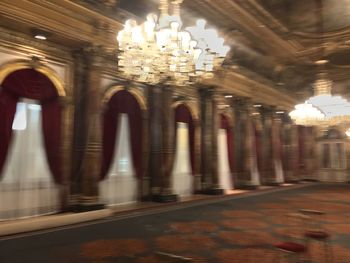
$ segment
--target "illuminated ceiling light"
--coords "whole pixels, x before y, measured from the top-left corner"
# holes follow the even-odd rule
[[[259,104],[255,104],[252,106],[257,107],[261,107],[263,106]]]
[[[223,97],[228,98],[232,98],[234,96],[232,95],[226,95]]]
[[[153,14],[149,14],[145,22],[140,24],[131,19],[126,21],[124,29],[118,32],[117,39],[119,45],[118,62],[118,70],[128,79],[153,85],[166,82],[166,83],[180,86],[189,85],[203,78],[212,78],[214,70],[221,66],[230,47],[224,45],[224,39],[219,37],[216,30],[206,28],[206,21],[202,19],[198,20],[195,26],[182,29],[182,21],[180,15],[180,5],[183,0],[171,0],[171,9],[167,0],[160,0],[160,14],[159,18]],[[173,11],[169,15],[169,9]]]
[[[41,34],[38,34],[34,35],[34,38],[41,40],[46,40],[47,38],[45,35]]]
[[[311,104],[307,103],[302,103],[304,104],[300,104],[296,105],[294,110],[289,113],[289,115],[294,122],[298,125],[311,126],[316,125],[323,121],[325,118],[325,114]]]
[[[350,127],[345,133],[349,138],[350,136]]]
[[[350,103],[344,98],[340,96],[334,96],[331,94],[332,86],[332,81],[328,77],[326,72],[320,72],[317,76],[317,78],[313,86],[315,95],[306,100],[305,103],[311,105],[319,110],[324,114],[324,118],[319,122],[312,120],[311,119],[312,125],[336,125],[342,122],[346,121],[350,121]],[[315,63],[318,65],[324,65],[328,60],[320,60]],[[303,118],[301,115],[301,111],[298,117]],[[305,119],[308,119],[308,116],[305,116]]]
[[[282,111],[276,111],[276,114],[284,114],[286,112]]]

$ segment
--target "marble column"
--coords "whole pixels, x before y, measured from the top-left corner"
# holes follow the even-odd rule
[[[194,191],[195,193],[200,192],[202,188],[201,179],[201,128],[200,121],[197,119],[193,119],[194,125],[195,140],[194,145],[194,153],[195,157],[194,166]]]
[[[274,162],[272,133],[273,117],[274,108],[265,106],[260,108],[260,110],[262,121],[261,151],[262,161],[261,169],[262,179],[262,183],[266,185],[278,185],[276,179],[276,175],[274,167]]]
[[[299,129],[298,125],[292,124],[291,131],[291,158],[289,162],[290,162],[292,173],[292,180],[297,181],[298,181],[302,178],[300,177],[299,160],[300,156],[299,145]]]
[[[244,183],[244,187],[248,189],[256,189],[260,184],[260,177],[258,167],[257,153],[256,144],[256,137],[255,133],[254,124],[256,116],[256,113],[251,101],[247,99],[247,116],[245,132],[245,148],[244,152],[246,153],[245,160],[245,171],[247,171],[247,179]]]
[[[284,173],[283,162],[282,157],[283,159],[283,139],[282,120],[282,116],[281,114],[276,112],[274,108],[273,107],[272,118],[272,133],[271,131],[272,140],[271,138],[272,143],[273,165],[274,172],[275,174],[275,178],[271,180],[274,183],[281,184],[285,182]]]
[[[219,188],[218,168],[217,163],[218,159],[217,142],[218,127],[217,104],[216,99],[214,95],[214,87],[203,87],[199,89],[199,93],[201,100],[200,104],[201,116],[201,164],[200,168],[202,177],[202,190],[199,192],[206,194],[211,194],[216,195],[223,194],[223,189]]]
[[[295,178],[293,171],[293,168],[296,156],[293,150],[293,141],[292,143],[293,135],[293,125],[291,120],[288,115],[284,114],[282,120],[282,138],[283,146],[282,157],[283,169],[285,178],[285,182],[290,183],[295,183],[299,181]]]
[[[232,99],[232,107],[234,119],[233,131],[234,159],[234,168],[233,177],[235,188],[245,188],[250,186],[250,178],[247,161],[248,150],[247,145],[248,112],[247,103],[247,99],[236,97]]]
[[[82,85],[86,92],[84,97],[85,101],[84,113],[83,117],[84,121],[85,135],[86,140],[81,163],[81,177],[79,181],[81,183],[79,189],[80,194],[79,203],[76,207],[79,211],[86,211],[104,208],[103,204],[99,204],[98,185],[101,172],[101,153],[102,149],[101,120],[101,77],[102,59],[99,55],[98,50],[91,50],[85,51],[84,55],[85,59],[85,72],[80,80],[83,82]]]
[[[83,176],[82,169],[82,162],[85,149],[86,138],[87,120],[85,112],[87,104],[87,70],[88,62],[84,54],[84,50],[77,50],[72,53],[74,60],[74,121],[73,144],[73,151],[70,194],[70,198],[69,202],[71,207],[75,207],[79,202],[80,197],[82,194],[82,180]]]
[[[62,175],[63,175],[61,196],[62,204],[62,210],[66,211],[70,209],[71,176],[72,162],[72,152],[73,148],[71,144],[72,140],[73,132],[73,119],[74,105],[73,101],[71,97],[67,95],[67,97],[60,97],[60,105],[62,109],[62,126],[61,130],[62,134],[62,140],[63,142],[61,148],[62,156],[63,154],[62,161]]]
[[[305,127],[306,134],[305,143],[305,175],[306,175],[305,179],[312,181],[317,181],[316,170],[314,164],[314,160],[316,157],[316,145],[315,141],[316,133],[316,129],[313,127]]]
[[[174,113],[171,109],[172,99],[172,87],[156,85],[157,86],[149,86],[150,124],[150,146],[149,173],[151,188],[152,200],[159,202],[172,202],[177,200],[177,195],[173,194],[170,183],[170,178],[173,164],[174,154]]]

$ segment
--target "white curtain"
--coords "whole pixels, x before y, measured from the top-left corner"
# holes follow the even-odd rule
[[[175,157],[173,169],[171,182],[174,193],[180,196],[187,196],[192,194],[193,182],[193,177],[191,173],[190,155],[189,134],[188,124],[186,123],[177,122],[177,129],[176,142]]]
[[[116,141],[114,151],[113,160],[105,179],[99,185],[100,201],[107,205],[113,205],[131,203],[137,201],[137,180],[133,166],[131,151],[129,120],[127,113],[119,114]]]
[[[55,184],[47,162],[46,154],[44,146],[42,126],[41,107],[36,100],[22,99],[17,105],[14,121],[12,126],[13,132],[6,160],[4,166],[2,178],[0,182],[0,220],[22,218],[52,213],[58,212],[60,206],[59,195],[59,186]]]
[[[221,188],[225,190],[229,190],[233,189],[233,185],[229,164],[228,152],[227,141],[227,133],[226,129],[219,129],[218,132],[218,164],[219,180],[219,184]]]

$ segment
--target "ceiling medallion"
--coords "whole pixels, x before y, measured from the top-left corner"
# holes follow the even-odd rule
[[[124,29],[118,32],[117,38],[119,46],[118,61],[118,68],[125,78],[135,81],[154,85],[160,83],[165,83],[180,86],[190,85],[202,78],[212,78],[214,70],[221,66],[230,47],[224,45],[224,39],[219,37],[215,29],[206,29],[206,21],[202,19],[198,20],[195,26],[182,29],[182,21],[180,15],[180,5],[183,0],[171,0],[171,9],[167,0],[160,0],[160,14],[159,18],[154,14],[149,14],[145,22],[138,25],[136,21],[131,19],[126,21]],[[169,9],[173,11],[169,14]]]

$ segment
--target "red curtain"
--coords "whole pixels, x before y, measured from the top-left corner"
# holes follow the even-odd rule
[[[61,127],[61,107],[57,99],[42,101],[42,121],[44,137],[44,141],[46,152],[47,157],[50,169],[57,183],[61,183],[62,178],[61,175],[61,153],[60,149]]]
[[[227,138],[227,144],[228,152],[229,164],[231,172],[233,172],[234,167],[233,152],[233,140],[232,131],[232,127],[229,122],[228,118],[223,114],[220,114],[220,128],[226,130]]]
[[[107,108],[104,114],[103,121],[103,155],[101,179],[105,178],[106,175],[113,159],[118,121],[118,116],[120,113],[124,113],[128,114],[130,129],[131,148],[132,152],[133,164],[137,177],[141,179],[142,171],[142,156],[143,152],[142,129],[142,111],[137,100],[132,94],[125,90],[122,90],[113,95],[107,105]]]
[[[187,106],[183,104],[181,104],[176,107],[175,112],[175,137],[176,135],[176,130],[177,126],[176,123],[179,122],[187,123],[189,128],[189,133],[190,153],[190,159],[191,163],[192,173],[194,176],[195,170],[194,172],[195,166],[195,153],[194,149],[195,143],[195,134],[194,130],[195,130],[193,118],[191,113]]]
[[[57,90],[51,81],[43,74],[33,69],[22,69],[14,72],[8,75],[3,82],[0,97],[1,102],[0,115],[0,134],[1,138],[0,145],[0,169],[1,169],[6,158],[8,148],[11,138],[13,120],[16,109],[16,104],[19,98],[23,97],[36,100],[39,100],[42,106],[43,130],[45,145],[49,167],[52,172],[55,182],[60,183],[62,178],[61,171],[60,172],[61,166],[60,160],[61,156],[60,148],[61,142],[61,110],[59,104]]]
[[[0,89],[0,179],[2,174],[2,169],[5,162],[9,145],[11,140],[12,134],[12,125],[14,118],[16,110],[16,106],[18,98],[7,91],[1,88]]]

